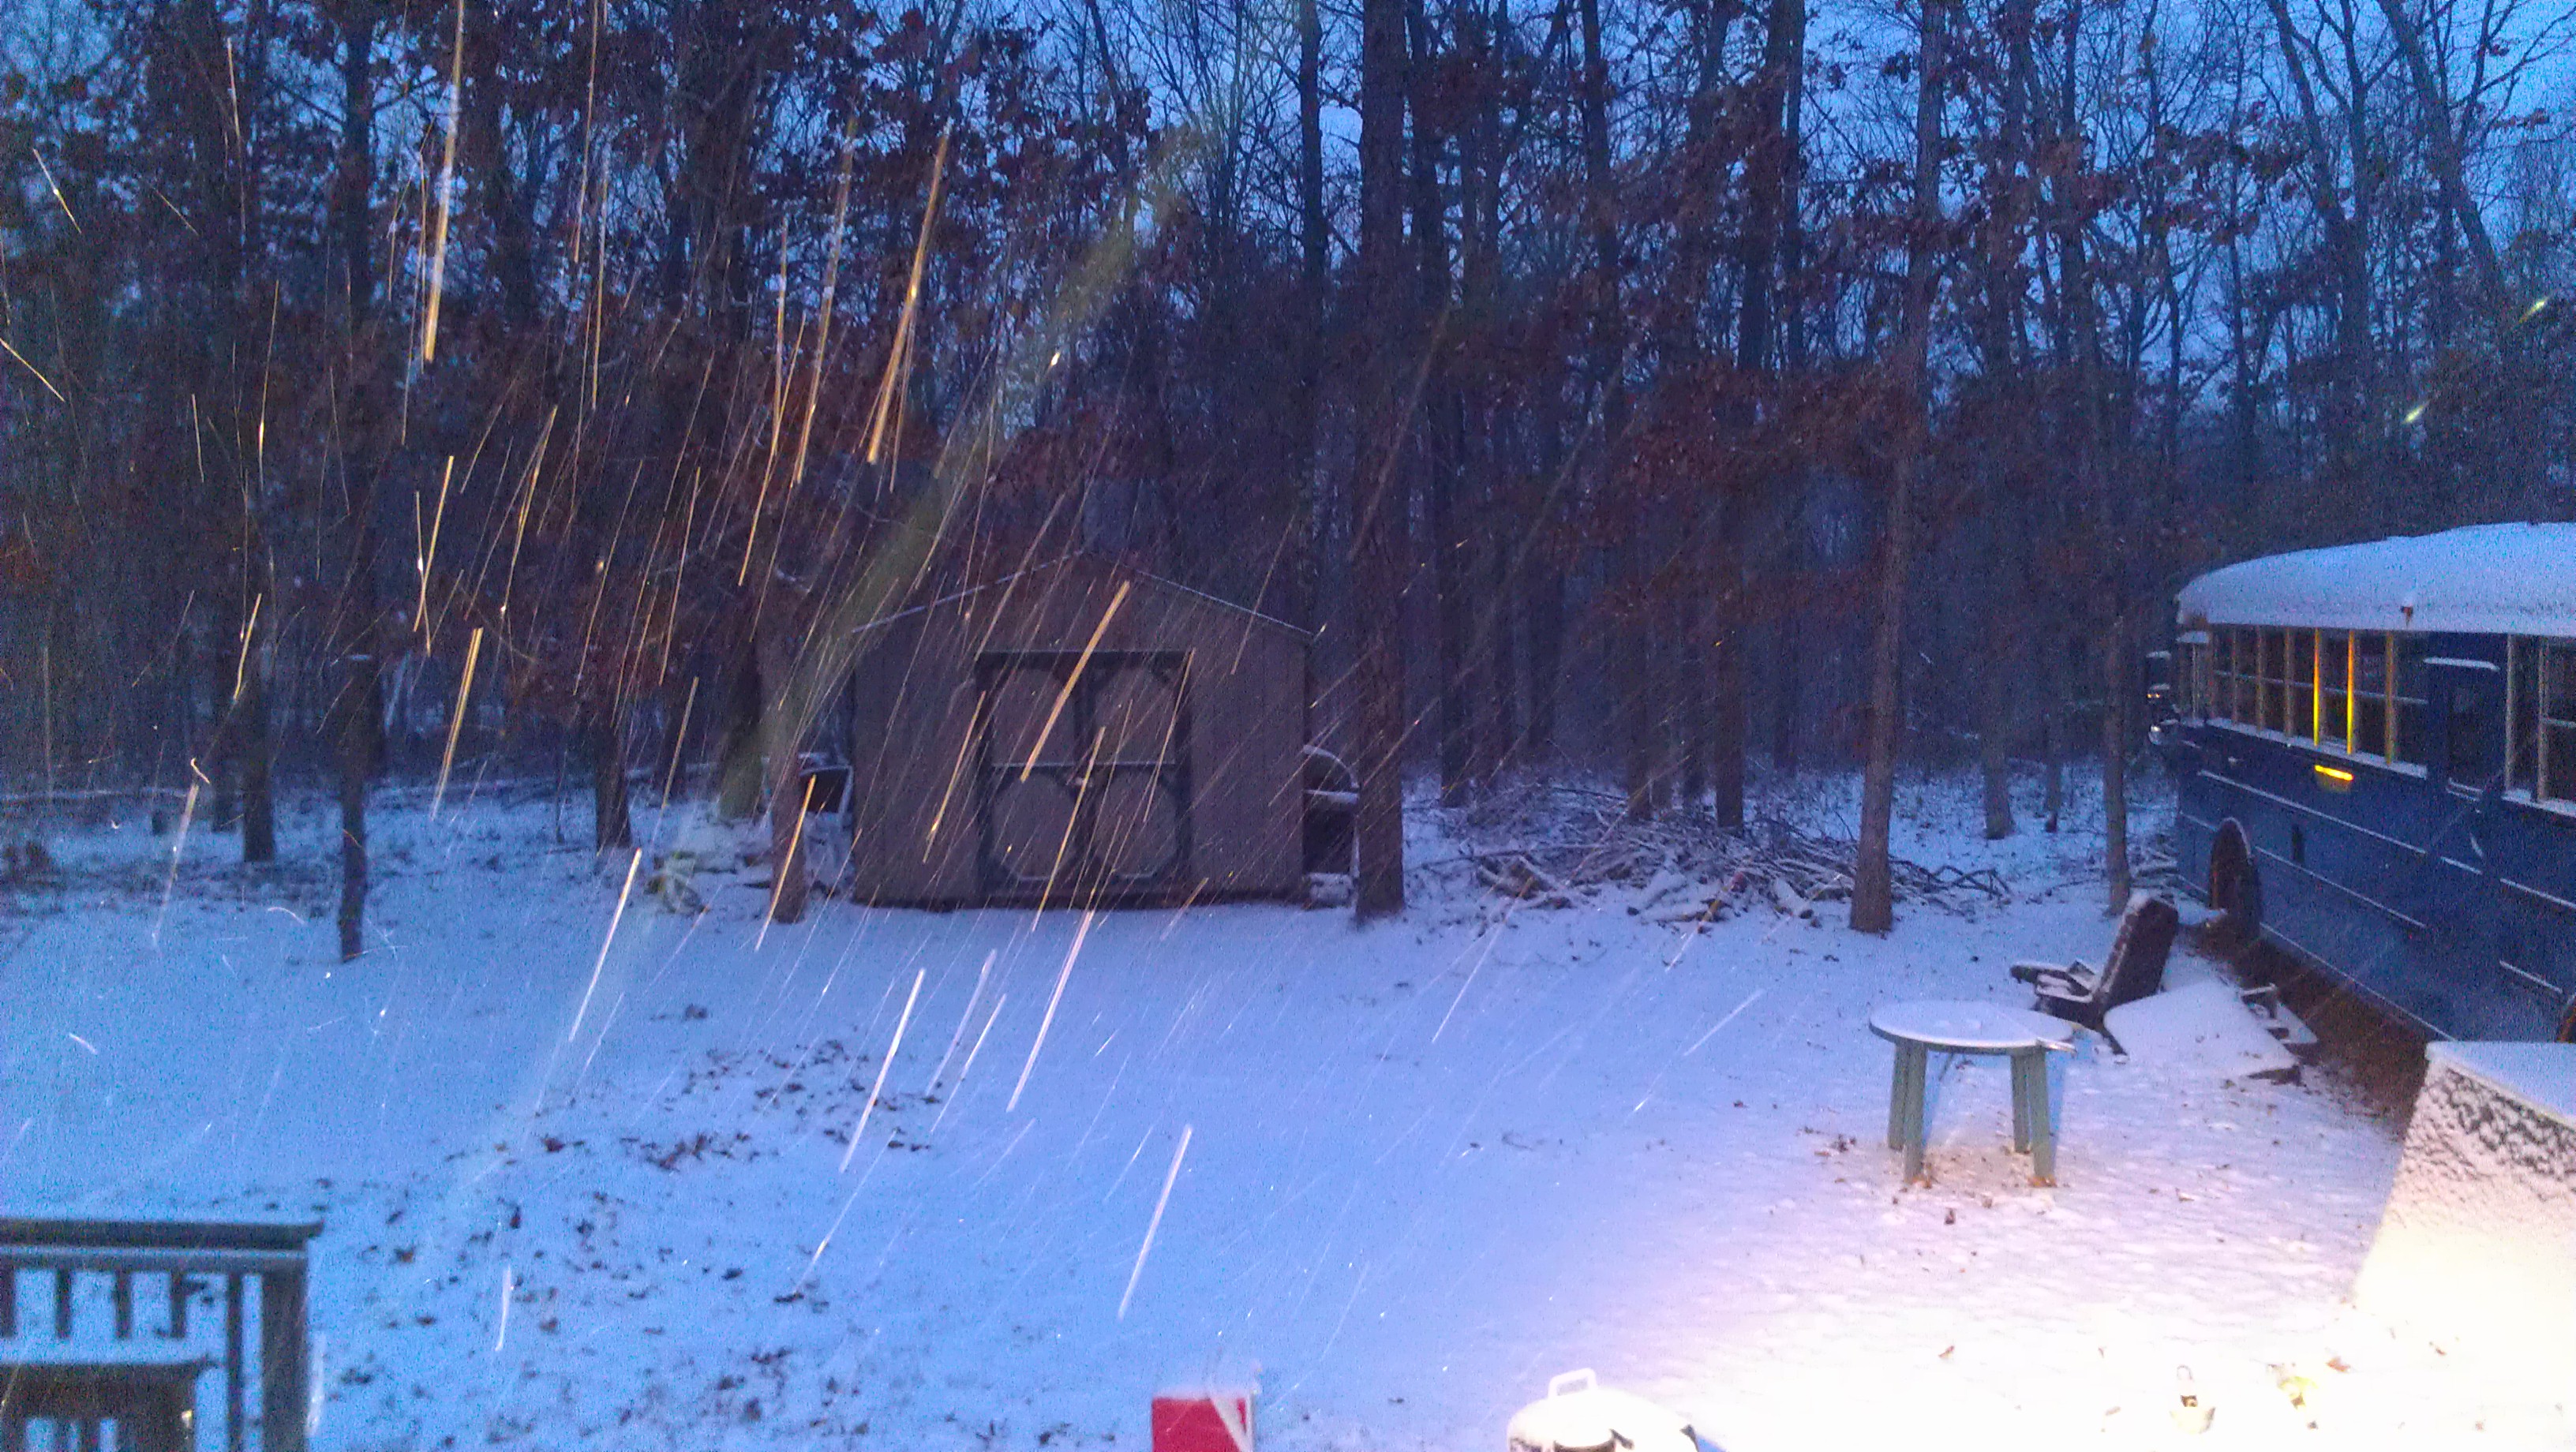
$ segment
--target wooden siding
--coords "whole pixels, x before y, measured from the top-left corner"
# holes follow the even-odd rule
[[[850,695],[852,868],[854,892],[861,901],[949,906],[1029,901],[1030,891],[989,885],[982,869],[985,801],[979,767],[977,662],[999,657],[1074,656],[1084,653],[1184,658],[1188,856],[1175,880],[1145,898],[1291,897],[1302,888],[1302,749],[1306,741],[1307,636],[1291,626],[1102,561],[1075,558],[911,609],[863,630]]]

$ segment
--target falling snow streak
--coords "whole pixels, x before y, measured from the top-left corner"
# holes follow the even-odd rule
[[[680,763],[687,741],[687,732],[700,679],[693,675],[689,681],[677,726],[672,734],[672,754],[666,773],[661,802],[663,820],[657,826],[657,835],[668,826],[670,805]]]
[[[3,337],[0,337],[0,348],[34,375],[42,386],[59,402],[69,402],[47,376]]]
[[[1118,1308],[1117,1319],[1123,1320],[1130,1304],[1161,1223],[1193,1134],[1193,1126],[1185,1124],[1146,1231],[1140,1245]]]
[[[436,821],[450,776],[455,753],[466,714],[468,700],[480,653],[484,630],[478,625],[471,632],[465,661],[461,672],[457,695],[450,717],[449,726],[428,814],[431,821]]]
[[[1763,990],[1757,987],[1741,1002],[1684,1051],[1684,1058],[1694,1054],[1747,1008],[1763,996]]]
[[[416,570],[418,578],[418,597],[416,607],[416,622],[425,643],[431,638],[429,591],[430,574],[434,564],[454,471],[455,457],[449,454],[443,467],[436,505],[425,536],[416,552]],[[415,531],[418,538],[419,524],[415,494]]]
[[[908,1024],[919,995],[926,970],[916,970],[916,977],[899,1018],[891,1041],[880,1064],[878,1074],[865,1102],[858,1122],[852,1133],[839,1168],[840,1172],[846,1172],[882,1094],[896,1056],[899,1052]]]
[[[1054,700],[1037,739],[1021,769],[1020,781],[1027,782],[1062,712],[1114,618],[1130,593],[1132,582],[1121,580],[1109,605],[1104,611]]]
[[[634,852],[609,925],[565,1042],[570,1043],[577,1036],[597,986],[609,952],[628,902],[642,855],[639,850]]]
[[[842,163],[835,192],[833,224],[822,285],[813,360],[796,452],[782,505],[792,496],[804,477],[821,388],[831,329],[836,313],[837,289],[846,229],[856,152],[857,119],[854,113],[844,126]],[[936,211],[940,175],[945,161],[946,131],[934,163],[930,214]],[[925,214],[925,234],[930,213]]]
[[[804,834],[802,830],[804,814],[811,810],[815,779],[809,775],[804,782],[796,831],[790,834],[787,849],[775,867],[771,892],[760,931],[755,940],[755,952],[762,945],[776,918],[776,912],[791,871],[799,868],[798,856]]]
[[[54,178],[40,151],[31,146],[30,153],[44,177],[48,190],[77,234],[86,235]]]
[[[944,126],[935,150],[927,199],[912,261],[896,335],[889,352],[888,365],[872,411],[866,459],[869,464],[878,463],[891,419],[900,451],[901,392],[910,367],[920,291],[927,260],[930,239],[940,202],[951,129]]]
[[[1006,1113],[1015,1112],[1053,1022],[1071,971],[1096,916],[1094,911],[1086,910],[1078,925],[1076,933],[1060,971],[1036,1037],[1013,1092],[1006,1106]]]
[[[506,1262],[502,1268],[500,1288],[500,1301],[497,1319],[498,1325],[493,1350],[496,1355],[500,1353],[505,1345],[515,1281],[514,1268]]]
[[[1042,920],[1055,885],[1063,870],[1072,838],[1084,818],[1084,809],[1090,786],[1096,777],[1102,736],[1095,732],[1093,743],[1078,777],[1075,796],[1046,878],[1043,882],[1031,920],[1032,929]]]
[[[964,1062],[959,1069],[957,1077],[931,1124],[930,1133],[935,1134],[950,1107],[961,1094],[964,1084],[1008,998],[1007,992],[996,995],[993,1005]]]
[[[421,362],[434,362],[443,286],[461,108],[463,47],[465,12],[463,0],[458,0],[455,12],[454,35],[442,164],[437,183],[436,216],[432,234],[430,266],[420,348]]]
[[[191,782],[187,789],[171,855],[164,892],[152,936],[155,946],[159,943],[162,925],[165,921],[191,827],[200,789],[197,783]]]
[[[230,700],[238,703],[244,691],[248,676],[247,669],[264,597],[255,593],[242,628],[239,654],[237,658],[236,677]]]
[[[804,415],[786,493],[790,496],[803,475],[819,398],[830,329],[836,308],[837,288],[855,159],[856,115],[845,122],[842,140],[842,158],[835,194],[835,204]],[[786,251],[782,243],[778,323],[780,341],[773,367],[772,429],[769,454],[753,506],[736,583],[739,587],[747,578],[777,456],[785,414],[787,378],[784,338]],[[937,204],[937,173],[935,168],[931,204],[933,212]],[[772,548],[783,542],[783,527]],[[924,223],[925,239],[930,221],[926,213]]]
[[[935,1087],[940,1081],[957,1047],[963,1042],[966,1029],[981,998],[991,970],[998,956],[998,950],[988,950],[983,959],[966,1005],[960,1016],[959,1023],[930,1078],[930,1084]]]

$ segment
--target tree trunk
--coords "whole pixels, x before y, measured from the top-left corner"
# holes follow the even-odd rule
[[[242,860],[246,863],[269,863],[277,858],[273,780],[273,732],[267,684],[268,660],[255,635],[243,674],[240,694],[235,758],[241,801]]]
[[[1912,497],[1916,475],[1927,452],[1930,325],[1937,283],[1934,247],[1942,213],[1939,192],[1945,78],[1945,18],[1941,0],[1923,0],[1915,138],[1913,214],[1897,374],[1902,422],[1891,478],[1870,655],[1870,695],[1859,841],[1850,916],[1855,931],[1887,933],[1894,923],[1889,849],[1896,751],[1900,728],[1904,610],[1910,563]]]
[[[1402,780],[1405,678],[1402,598],[1406,576],[1407,490],[1401,477],[1411,356],[1402,247],[1406,44],[1404,0],[1363,0],[1360,99],[1360,266],[1364,304],[1377,325],[1369,331],[1369,365],[1356,460],[1352,536],[1356,666],[1357,876],[1354,913],[1363,922],[1400,914],[1405,904]]]
[[[1618,242],[1607,117],[1609,70],[1603,45],[1599,0],[1578,0],[1583,52],[1579,115],[1591,252],[1590,368],[1597,406],[1598,432],[1590,439],[1599,472],[1595,493],[1606,494],[1617,486],[1616,463],[1626,424],[1624,316],[1621,309]],[[1651,617],[1644,598],[1647,587],[1641,522],[1624,531],[1610,550],[1614,582],[1626,597],[1615,604],[1612,618],[1611,685],[1624,763],[1623,777],[1629,818],[1642,821],[1654,815],[1659,732],[1652,687]]]
[[[1565,582],[1563,570],[1550,559],[1538,559],[1524,573],[1528,637],[1528,723],[1521,755],[1530,762],[1549,763],[1556,750],[1563,665],[1564,604]]]
[[[1480,719],[1476,772],[1479,783],[1492,784],[1509,765],[1523,729],[1522,676],[1515,648],[1515,622],[1522,593],[1513,544],[1490,531],[1478,530],[1485,556],[1484,585],[1488,602],[1480,628],[1487,702]],[[1490,448],[1485,456],[1489,467],[1494,461]]]
[[[1987,699],[1987,726],[1981,742],[1981,766],[1984,814],[1984,835],[1987,840],[2004,840],[2016,834],[2017,826],[2012,803],[2009,744],[2001,725],[2007,719],[2009,695],[1999,668],[1988,667],[1989,682],[1983,691]]]
[[[2115,611],[2106,629],[2101,652],[2104,698],[2102,717],[2103,780],[2108,898],[2107,911],[2114,916],[2124,910],[2132,888],[2125,794],[2129,682],[2126,617]]]
[[[1782,373],[1793,376],[1804,373],[1808,359],[1805,298],[1803,293],[1804,239],[1801,194],[1805,172],[1803,149],[1804,45],[1807,18],[1804,6],[1788,5],[1776,12],[1775,22],[1791,28],[1779,45],[1787,59],[1779,126],[1783,181],[1778,222],[1780,240],[1774,312],[1779,316]],[[1800,763],[1803,628],[1805,619],[1803,577],[1807,547],[1803,501],[1811,475],[1801,467],[1776,481],[1782,492],[1785,527],[1777,567],[1793,584],[1780,601],[1774,640],[1771,758],[1776,771],[1794,775]]]
[[[1471,629],[1470,557],[1459,500],[1462,428],[1452,365],[1451,283],[1445,212],[1437,180],[1442,139],[1433,113],[1433,37],[1422,0],[1407,0],[1407,23],[1413,52],[1407,75],[1411,116],[1411,208],[1419,271],[1420,317],[1417,331],[1428,354],[1421,387],[1423,420],[1417,436],[1425,478],[1435,609],[1435,652],[1438,668],[1440,798],[1444,807],[1464,806],[1469,787],[1472,703],[1479,697],[1468,637]]]
[[[1494,51],[1485,15],[1471,4],[1453,11],[1461,63],[1474,88],[1459,135],[1460,342],[1455,382],[1461,427],[1459,463],[1470,483],[1465,495],[1482,507],[1482,525],[1460,531],[1470,541],[1471,595],[1479,600],[1469,646],[1477,684],[1468,709],[1473,723],[1469,774],[1479,785],[1491,784],[1511,752],[1515,727],[1515,663],[1512,649],[1518,555],[1526,546],[1524,529],[1510,526],[1518,500],[1503,432],[1506,422],[1495,395],[1492,356],[1500,266],[1500,121]]]
[[[1668,690],[1683,702],[1681,797],[1694,810],[1709,800],[1721,827],[1741,824],[1741,731],[1729,732],[1719,717],[1732,714],[1740,723],[1742,674],[1733,653],[1738,639],[1740,561],[1735,500],[1744,485],[1732,475],[1702,484],[1684,508],[1685,548],[1693,560],[1711,562],[1669,618],[1674,638],[1669,654],[1675,677]],[[1675,276],[1666,312],[1665,366],[1683,388],[1700,389],[1710,349],[1702,334],[1705,297],[1717,246],[1718,188],[1726,166],[1717,153],[1729,80],[1725,58],[1735,5],[1725,0],[1692,16],[1695,71],[1683,144],[1684,174],[1697,180],[1681,200],[1676,221]],[[1739,433],[1757,421],[1749,402],[1728,421]]]
[[[376,765],[381,716],[381,651],[376,574],[377,534],[375,517],[379,456],[373,381],[375,374],[375,265],[371,206],[374,175],[375,17],[370,6],[355,3],[341,17],[343,111],[338,188],[333,201],[346,294],[346,356],[350,395],[341,443],[347,483],[346,556],[341,641],[346,670],[340,702],[338,760],[342,877],[338,922],[341,958],[350,961],[364,952],[364,913],[369,880],[366,816],[368,784]]]
[[[1791,74],[1802,62],[1806,0],[1772,0],[1766,23],[1762,69],[1756,85],[1754,150],[1748,160],[1748,209],[1739,239],[1740,305],[1736,342],[1736,367],[1745,380],[1776,379],[1775,276],[1792,162],[1787,112]],[[1744,821],[1746,630],[1742,545],[1752,513],[1742,490],[1715,503],[1716,537],[1708,550],[1716,571],[1708,633],[1713,643],[1713,814],[1718,827],[1739,828]],[[1750,397],[1739,411],[1738,426],[1749,431],[1759,423],[1758,404]],[[1704,69],[1723,66],[1723,54],[1702,59]]]
[[[764,681],[757,649],[745,641],[728,673],[725,708],[718,746],[717,806],[720,817],[732,821],[747,820],[758,811],[763,783],[762,736]]]
[[[341,961],[352,961],[364,951],[364,911],[370,881],[366,815],[368,782],[372,772],[380,682],[371,642],[361,637],[348,656],[337,743],[338,803],[340,811],[342,887],[337,916]],[[358,598],[352,612],[361,621],[373,620],[373,590],[363,585],[353,585]]]
[[[1320,624],[1320,562],[1313,548],[1312,524],[1328,513],[1314,496],[1323,487],[1317,467],[1325,339],[1327,326],[1328,232],[1324,207],[1321,74],[1322,42],[1318,0],[1298,0],[1299,54],[1297,76],[1299,112],[1298,195],[1301,253],[1297,371],[1292,398],[1292,442],[1297,508],[1291,517],[1308,522],[1301,536],[1311,545],[1292,577],[1298,582],[1296,622],[1312,629]]]
[[[341,839],[342,888],[337,917],[342,961],[353,960],[364,951],[364,914],[370,879],[366,814],[368,786],[379,764],[383,710],[380,613],[375,577],[377,534],[372,520],[376,494],[371,439],[362,435],[355,443],[347,470],[351,476],[352,542],[349,552],[343,654],[345,669],[338,710],[336,758]],[[353,402],[350,411],[353,421],[366,415],[365,404]]]
[[[627,778],[627,741],[622,710],[613,703],[596,708],[589,725],[594,797],[594,851],[599,852],[632,847],[633,837]]]
[[[770,863],[773,875],[771,920],[782,925],[800,922],[807,908],[811,873],[801,848],[805,804],[800,769],[800,740],[796,738],[793,711],[783,694],[792,677],[785,626],[775,606],[758,631],[757,652],[762,691],[761,733],[769,799]]]
[[[2065,800],[2066,706],[2060,663],[2064,643],[2053,634],[2046,635],[2046,655],[2037,674],[2043,692],[2044,830],[2052,834],[2058,832]]]
[[[1750,633],[1743,622],[1743,573],[1739,544],[1741,533],[1732,519],[1721,518],[1712,554],[1718,581],[1715,617],[1722,634],[1697,658],[1709,660],[1711,669],[1705,692],[1711,723],[1709,744],[1711,805],[1716,826],[1737,829],[1744,824],[1746,791],[1745,748],[1745,651]],[[1721,508],[1725,516],[1741,512],[1735,508]]]
[[[1677,605],[1674,686],[1680,696],[1683,720],[1679,788],[1680,803],[1693,812],[1710,799],[1710,769],[1717,757],[1715,708],[1718,688],[1713,677],[1727,664],[1725,647],[1709,643],[1709,617],[1715,613],[1697,591]]]
[[[2007,58],[2000,96],[1998,139],[1987,173],[1986,214],[1978,256],[1982,293],[1976,315],[1984,368],[1990,382],[1986,403],[2002,420],[2028,418],[2034,406],[2024,347],[2024,299],[2029,278],[2022,259],[2030,244],[2031,198],[2024,171],[2028,158],[2028,113],[2036,70],[2033,43],[2035,0],[2007,0],[1998,13],[1998,28]],[[1989,841],[2009,838],[2016,830],[2011,791],[2011,749],[2016,721],[2014,688],[2027,602],[2022,533],[2028,528],[2025,449],[2009,447],[1978,465],[1985,488],[1980,522],[1986,563],[1980,574],[1978,714],[1985,836]]]
[[[2066,172],[2056,177],[2058,295],[2056,348],[2074,385],[2067,409],[2067,436],[2060,447],[2075,476],[2070,509],[2061,511],[2061,518],[2070,523],[2089,516],[2107,522],[2110,508],[2101,467],[2099,317],[2087,252],[2089,209],[2079,178],[2084,169],[2078,107],[2083,7],[2078,0],[2068,6],[2060,31],[2065,57],[2063,83],[2058,95],[2057,142],[2075,152]],[[2052,754],[2049,831],[2056,832],[2063,803],[2062,780],[2070,687],[2081,668],[2080,640],[2071,628],[2074,618],[2060,601],[2051,680],[2062,684],[2052,700],[2052,728],[2059,737]],[[2107,575],[2117,570],[2115,558],[2097,560]]]
[[[1565,569],[1552,534],[1557,498],[1574,467],[1569,456],[1563,389],[1541,387],[1532,401],[1538,458],[1527,488],[1520,576],[1527,654],[1528,716],[1520,753],[1525,761],[1547,769],[1554,767],[1563,667]]]
[[[2011,795],[2010,754],[2014,713],[2012,707],[2016,660],[2002,633],[1991,628],[1981,643],[1980,716],[1980,762],[1983,788],[1984,834],[1987,840],[2002,840],[2015,834],[2016,825]]]
[[[1793,777],[1801,768],[1800,739],[1804,728],[1801,716],[1802,674],[1802,611],[1794,599],[1784,602],[1774,627],[1771,693],[1771,764],[1774,772]],[[1803,553],[1794,536],[1783,552],[1783,570],[1795,577]]]
[[[238,727],[234,720],[239,702],[228,700],[217,720],[217,727],[202,765],[213,779],[209,821],[212,830],[221,834],[238,831],[242,823],[237,771],[234,760]]]

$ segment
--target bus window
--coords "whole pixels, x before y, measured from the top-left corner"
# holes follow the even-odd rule
[[[2532,711],[2536,728],[2532,745],[2535,796],[2540,799],[2576,800],[2576,643],[2535,642],[2530,650],[2535,659],[2533,704]]]
[[[2315,737],[2319,743],[2350,751],[2353,702],[2349,689],[2354,645],[2350,632],[2320,632],[2316,634],[2315,672],[2318,698]]]
[[[2267,731],[2281,730],[2286,714],[2286,685],[2285,680],[2288,632],[2258,628],[2247,631],[2252,680],[2250,724]]]
[[[2422,642],[2398,635],[2393,641],[2397,665],[2394,684],[2396,717],[2394,735],[2397,761],[2430,766],[2429,700]]]
[[[2382,633],[2360,633],[2349,638],[2353,668],[2352,750],[2389,757],[2386,732],[2388,720],[2387,699],[2388,692],[2387,655],[2390,638]]]
[[[2238,722],[2260,728],[2266,723],[2268,697],[2263,679],[2264,633],[2255,629],[2239,629],[2233,633],[2236,641],[2239,697],[2233,716]]]
[[[2505,729],[2506,734],[2503,785],[2509,791],[2540,795],[2540,707],[2538,692],[2544,672],[2545,647],[2531,640],[2510,637],[2506,638]]]
[[[2283,728],[2288,735],[2316,740],[2321,733],[2320,697],[2317,668],[2320,663],[2319,634],[2315,630],[2287,632],[2289,696],[2290,709]]]

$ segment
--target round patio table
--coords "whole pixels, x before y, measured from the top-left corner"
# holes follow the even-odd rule
[[[2014,1122],[2014,1151],[2031,1153],[2033,1185],[2055,1184],[2055,1146],[2045,1054],[2072,1048],[2070,1025],[2049,1015],[2004,1005],[1959,1001],[1913,1001],[1883,1005],[1871,1014],[1870,1029],[1895,1046],[1888,1138],[1889,1148],[1903,1150],[1905,1182],[1928,1181],[1924,1173],[1927,1062],[1932,1051],[1955,1055],[2004,1055],[2010,1059]]]

